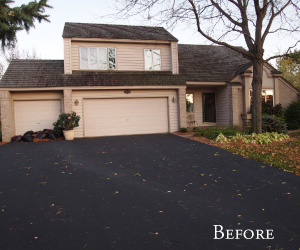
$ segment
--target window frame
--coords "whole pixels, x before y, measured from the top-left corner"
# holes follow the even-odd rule
[[[272,105],[274,108],[275,104],[275,100],[274,89],[262,89],[262,94],[264,90],[265,92],[264,100],[266,104],[267,100],[267,96],[266,91],[272,91],[273,93],[273,99],[272,103],[273,101]],[[249,89],[249,105],[251,108],[251,90],[253,93],[253,89]],[[263,98],[263,95],[262,96]]]
[[[161,71],[162,69],[162,60],[161,49],[156,49],[146,48],[148,49],[144,49],[144,70],[147,71]],[[160,56],[159,60],[160,64],[160,68],[158,69],[154,69],[154,62],[153,51],[155,51],[155,50],[159,51],[159,56]],[[149,50],[151,51],[152,68],[153,69],[146,69],[146,55],[145,57],[146,51],[150,51]]]
[[[100,71],[113,70],[117,70],[117,49],[113,47],[79,47],[79,69],[82,70]],[[98,66],[96,69],[92,69],[91,66],[90,61],[91,63],[90,56],[90,49],[97,49],[97,62]],[[106,68],[104,69],[102,69],[101,70],[99,60],[100,62],[100,49],[106,49]],[[115,50],[115,68],[109,68],[109,52],[108,54],[110,48],[111,49]],[[82,50],[80,49],[87,49],[88,53],[87,55],[88,59],[88,68],[83,68],[82,65]]]
[[[195,113],[195,104],[194,93],[186,93],[186,104],[187,102],[187,95],[192,95],[193,100],[192,111],[188,111],[187,108],[187,104],[186,107],[186,112],[190,114],[191,113]]]

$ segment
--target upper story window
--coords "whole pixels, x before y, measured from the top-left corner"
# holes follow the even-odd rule
[[[116,49],[114,48],[96,48],[80,47],[80,69],[101,70],[108,70],[108,69],[112,70],[116,69]]]
[[[161,70],[161,57],[160,50],[158,49],[145,49],[144,52],[145,66],[145,70]]]

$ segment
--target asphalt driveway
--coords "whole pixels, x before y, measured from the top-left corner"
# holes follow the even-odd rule
[[[300,177],[249,159],[197,142],[167,134],[99,138],[39,143],[12,143],[0,146],[0,250],[24,250],[29,249],[46,250],[107,249],[150,250],[173,249],[192,250],[209,249],[232,250],[239,249],[298,250],[300,246],[300,196],[299,191]],[[273,230],[274,239],[215,239],[214,225],[222,225],[225,229],[260,230]]]

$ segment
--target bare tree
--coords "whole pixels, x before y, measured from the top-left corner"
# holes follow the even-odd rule
[[[6,69],[10,63],[13,59],[39,59],[40,57],[33,48],[33,51],[25,50],[20,51],[18,47],[18,45],[15,41],[15,44],[13,45],[6,46],[6,48],[1,50],[0,55],[0,75],[3,75]]]
[[[133,16],[140,15],[147,20],[153,20],[158,24],[166,24],[170,27],[174,27],[179,22],[185,22],[194,26],[201,35],[213,43],[225,46],[240,53],[251,61],[253,65],[253,79],[252,84],[253,92],[252,127],[254,132],[261,133],[262,129],[261,108],[261,104],[262,100],[261,95],[262,88],[263,66],[265,62],[288,54],[292,48],[296,47],[299,42],[300,21],[299,0],[116,0],[117,14],[117,18],[129,18]],[[266,38],[278,33],[281,36],[290,36],[290,47],[285,52],[280,55],[275,55],[269,58],[264,58],[264,50]],[[247,49],[242,49],[240,44],[236,45],[238,39],[244,43],[241,45]]]

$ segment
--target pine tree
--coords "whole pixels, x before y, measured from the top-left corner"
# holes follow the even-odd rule
[[[40,23],[41,21],[45,21],[50,22],[48,18],[50,16],[45,14],[45,8],[53,8],[46,2],[49,0],[42,0],[29,2],[28,4],[23,4],[19,7],[12,7],[8,6],[16,1],[9,0],[0,0],[0,34],[1,44],[2,48],[14,44],[16,40],[16,32],[22,30],[30,31],[30,29],[35,27],[34,23],[36,20]]]

